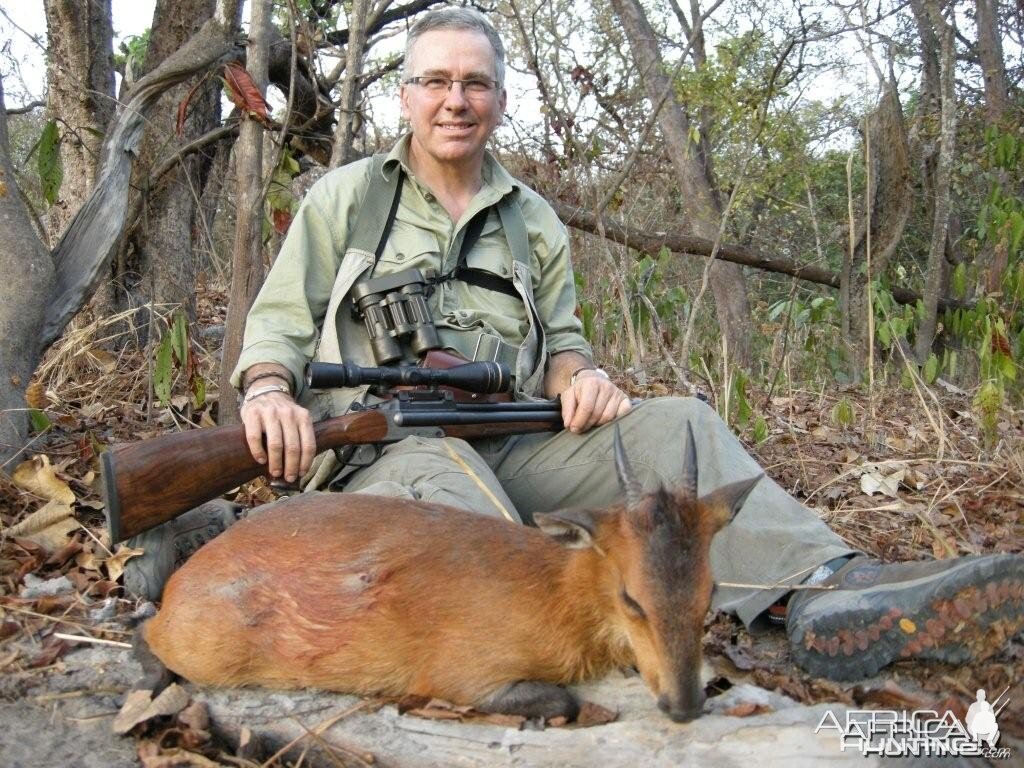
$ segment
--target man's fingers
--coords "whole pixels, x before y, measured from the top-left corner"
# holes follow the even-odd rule
[[[575,413],[576,407],[576,401],[574,389],[571,387],[560,393],[561,411],[564,428],[569,428]]]
[[[243,408],[242,419],[245,429],[245,437],[251,454],[255,460],[261,464],[266,463],[267,459],[263,444],[263,424],[258,411]]]
[[[284,477],[287,482],[294,482],[297,478],[301,455],[301,436],[299,426],[289,413],[281,422],[282,436],[284,443]]]
[[[595,425],[602,425],[610,422],[615,419],[624,396],[620,391],[616,390],[607,400],[603,409],[600,414],[598,419]]]
[[[594,411],[600,388],[594,386],[595,382],[589,381],[589,377],[578,380],[577,387],[581,391],[575,392],[577,399],[577,407],[570,426],[571,431],[579,433],[585,431],[591,423],[591,418]]]
[[[584,431],[604,423],[604,418],[608,405],[616,391],[613,387],[609,387],[602,382],[598,388],[594,402],[593,409],[587,423],[584,427]]]
[[[585,380],[577,386],[583,391],[574,393],[577,399],[577,407],[571,428],[575,432],[584,432],[593,427],[603,425],[628,412],[632,408],[628,396],[611,382],[590,377],[589,384]]]
[[[264,422],[268,459],[268,469],[270,476],[276,478],[281,476],[283,467],[283,458],[284,440],[281,423],[277,418],[267,418]]]
[[[312,420],[307,410],[300,421],[300,434],[302,447],[300,465],[300,475],[305,475],[308,471],[316,454],[316,439],[314,430],[312,424]]]

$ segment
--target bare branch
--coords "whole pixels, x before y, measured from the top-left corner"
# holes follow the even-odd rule
[[[18,107],[7,108],[5,111],[8,116],[15,115],[20,115],[28,113],[38,108],[46,106],[46,102],[41,100],[35,100],[25,105]]]
[[[444,2],[444,0],[414,0],[406,4],[393,8],[370,20],[366,32],[367,36],[374,34],[391,22],[401,19],[405,19],[422,11]],[[331,31],[326,37],[326,43],[331,45],[342,46],[347,44],[349,37],[349,29]]]
[[[715,241],[695,236],[664,231],[639,230],[607,217],[602,217],[601,222],[607,239],[647,253],[657,253],[663,246],[674,253],[707,257],[713,254],[720,260],[795,277],[802,280],[835,288],[839,288],[839,276],[824,268],[814,265],[802,265],[787,257],[769,255],[752,248],[733,244],[721,244],[715,253]],[[592,214],[577,206],[551,199],[551,205],[563,223],[583,232],[598,234],[598,221]],[[921,294],[895,286],[891,289],[893,296],[900,303],[913,304],[921,299]],[[941,310],[969,307],[970,303],[942,297],[938,303]]]

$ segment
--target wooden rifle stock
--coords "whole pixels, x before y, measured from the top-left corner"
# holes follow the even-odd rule
[[[101,454],[104,499],[111,542],[116,543],[169,520],[264,473],[267,467],[257,462],[252,456],[245,438],[244,425],[239,424],[164,435],[137,443],[117,445]],[[325,420],[314,424],[317,453],[348,443],[370,443],[383,441],[388,432],[387,416],[379,411],[368,410]]]
[[[266,466],[253,459],[244,435],[244,424],[199,429],[161,436],[137,443],[116,445],[101,454],[104,501],[111,543],[117,543],[167,521],[266,472]],[[457,404],[452,397],[425,403],[412,393],[403,393],[396,401],[314,423],[317,453],[348,444],[393,442],[436,425],[431,433],[471,439],[560,429],[562,425],[558,401],[531,405],[523,403]],[[402,426],[402,415],[410,421],[410,426]],[[412,417],[419,417],[413,426]]]

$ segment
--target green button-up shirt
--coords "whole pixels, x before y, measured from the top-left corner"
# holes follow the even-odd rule
[[[405,172],[401,198],[389,240],[372,274],[378,276],[415,267],[449,273],[457,264],[459,235],[475,214],[515,191],[528,231],[533,292],[549,355],[570,350],[591,356],[591,348],[582,335],[581,323],[575,315],[576,298],[566,229],[543,198],[511,176],[489,153],[484,157],[482,186],[458,222],[453,222],[446,210],[414,175],[408,165],[408,134],[389,152],[384,168],[400,163]],[[303,367],[316,353],[325,314],[350,233],[368,184],[371,161],[366,159],[329,172],[309,190],[290,228],[284,244],[248,316],[242,351],[231,381],[237,388],[243,371],[257,363],[275,362],[288,368],[295,382],[302,382]],[[521,299],[454,280],[439,284],[428,301],[442,344],[472,359],[481,330],[495,335],[517,347],[528,331],[527,309]],[[467,267],[488,271],[505,278],[511,275],[512,257],[497,212],[492,207],[476,244],[467,255]]]

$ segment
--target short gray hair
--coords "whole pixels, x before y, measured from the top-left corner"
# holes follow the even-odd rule
[[[475,9],[463,7],[449,7],[443,9],[432,11],[420,17],[413,25],[408,34],[405,51],[403,74],[403,80],[410,76],[409,65],[412,49],[419,37],[428,32],[441,29],[462,29],[480,32],[488,39],[494,52],[495,74],[499,87],[504,87],[505,64],[504,66],[505,50],[500,37],[495,29],[485,16]]]

